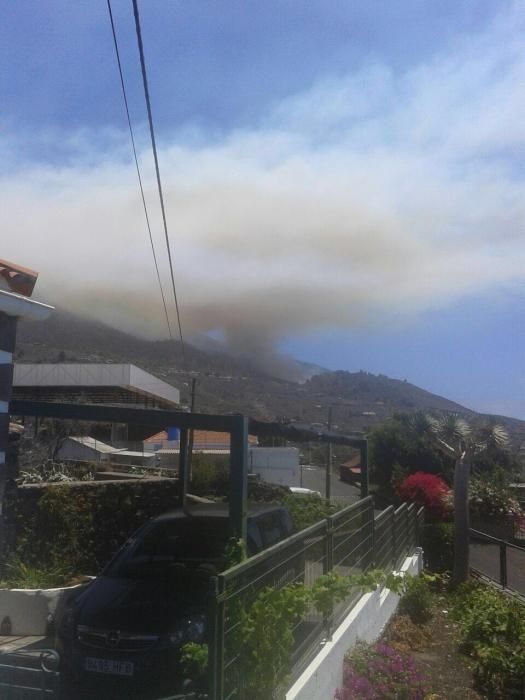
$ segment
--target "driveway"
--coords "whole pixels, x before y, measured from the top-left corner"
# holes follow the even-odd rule
[[[331,480],[332,500],[346,504],[350,504],[360,500],[360,489],[339,480],[338,474],[332,474]],[[302,474],[301,481],[301,486],[320,492],[323,497],[325,496],[325,470],[313,465],[301,465]]]
[[[500,549],[498,544],[476,542],[470,544],[470,564],[472,568],[487,577],[499,583],[500,581]],[[525,549],[519,549],[509,546],[506,547],[507,556],[507,587],[525,596]]]

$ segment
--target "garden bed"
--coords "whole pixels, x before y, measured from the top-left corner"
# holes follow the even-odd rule
[[[448,607],[450,602],[445,594],[439,594],[434,597],[432,608],[433,616],[429,623],[419,627],[410,622],[408,616],[396,615],[390,622],[382,638],[386,644],[411,655],[414,660],[416,669],[423,679],[424,685],[432,700],[478,700],[484,697],[475,690],[472,669],[467,657],[460,653],[459,625],[451,619]]]
[[[487,698],[502,700],[525,697],[525,609],[521,602],[476,581],[469,582],[452,593],[447,589],[443,577],[419,577],[410,584],[395,616],[391,619],[378,643],[370,645],[360,643],[348,652],[345,662],[343,685],[336,693],[336,700],[478,700]]]

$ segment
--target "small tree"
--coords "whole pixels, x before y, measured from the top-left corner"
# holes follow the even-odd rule
[[[493,447],[503,448],[508,445],[508,434],[502,426],[494,423],[479,425],[474,429],[460,416],[453,413],[438,419],[421,414],[415,414],[412,424],[413,428],[418,434],[423,434],[445,454],[453,458],[455,462],[454,479],[454,561],[452,579],[453,585],[457,585],[467,580],[469,572],[469,511],[468,488],[469,476],[473,459],[478,455]]]

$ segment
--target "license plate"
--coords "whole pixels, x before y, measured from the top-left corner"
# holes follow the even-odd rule
[[[133,662],[116,660],[95,658],[91,657],[86,657],[84,663],[85,670],[98,673],[123,676],[132,676],[134,669]]]

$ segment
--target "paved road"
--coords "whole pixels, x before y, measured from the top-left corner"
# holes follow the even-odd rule
[[[500,583],[500,552],[499,545],[488,543],[474,543],[470,545],[470,561],[471,567],[488,577]],[[507,549],[507,586],[525,596],[525,550],[518,549],[508,546]]]
[[[332,500],[347,504],[354,503],[360,499],[360,489],[340,481],[337,474],[332,474],[331,482],[332,492]],[[325,470],[312,465],[302,465],[302,486],[314,490],[319,491],[324,498],[325,495]]]

